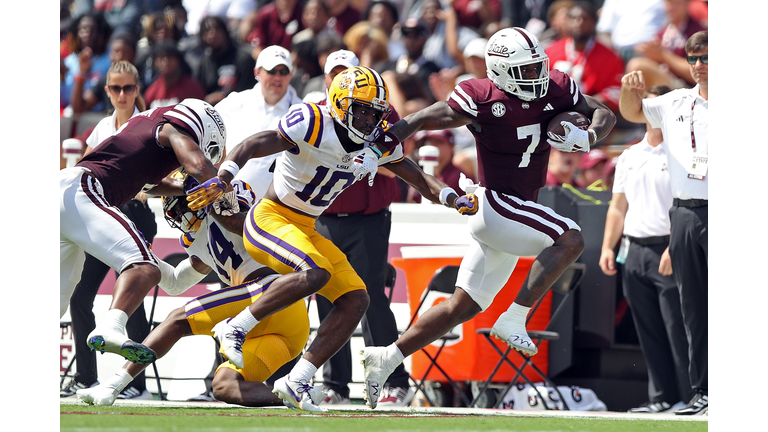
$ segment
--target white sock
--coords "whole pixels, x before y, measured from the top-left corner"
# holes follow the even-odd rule
[[[112,329],[123,334],[126,334],[125,328],[128,318],[127,314],[123,311],[118,309],[110,309],[105,315],[105,317],[102,322],[104,327]]]
[[[289,374],[290,378],[295,381],[301,381],[309,383],[317,370],[317,367],[307,360],[303,358],[301,358],[294,367]]]
[[[388,357],[391,359],[393,358],[397,360],[398,364],[402,363],[404,360],[404,356],[397,346],[394,342],[393,343],[386,347]]]
[[[122,391],[133,379],[133,378],[126,370],[121,368],[113,375],[109,378],[106,384],[113,387],[117,389],[118,392]]]
[[[531,308],[520,305],[515,302],[513,302],[510,306],[506,312],[509,317],[513,318],[516,322],[525,326],[527,316]]]
[[[249,309],[250,308],[246,308],[236,316],[229,321],[229,325],[241,327],[246,333],[253,329],[259,322],[252,314]]]

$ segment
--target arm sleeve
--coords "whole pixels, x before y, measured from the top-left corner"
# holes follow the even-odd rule
[[[166,262],[161,260],[158,262],[161,273],[161,279],[158,285],[168,294],[172,296],[180,295],[196,284],[200,282],[206,275],[198,272],[193,268],[189,259],[185,259],[175,268]]]

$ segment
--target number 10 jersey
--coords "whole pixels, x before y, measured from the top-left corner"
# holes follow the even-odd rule
[[[319,216],[343,190],[352,185],[355,181],[352,171],[352,161],[362,148],[349,152],[345,150],[336,134],[334,122],[327,106],[306,103],[294,105],[286,115],[281,118],[278,127],[279,133],[294,146],[277,159],[273,181],[274,189],[281,202],[290,207],[310,215]],[[378,162],[379,166],[404,160],[401,144],[381,157]]]

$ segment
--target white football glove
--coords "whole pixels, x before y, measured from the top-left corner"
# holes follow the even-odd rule
[[[566,134],[564,137],[551,132],[547,132],[548,137],[547,142],[554,148],[563,152],[569,152],[581,151],[588,152],[590,148],[589,139],[589,132],[578,128],[570,122],[564,121],[560,123],[563,127]]]
[[[352,166],[352,173],[358,182],[365,178],[366,175],[369,175],[368,184],[372,186],[378,167],[378,157],[370,147],[367,147],[355,156]]]
[[[240,212],[239,204],[237,195],[234,189],[232,191],[223,193],[212,205],[215,212],[223,216],[231,216]]]

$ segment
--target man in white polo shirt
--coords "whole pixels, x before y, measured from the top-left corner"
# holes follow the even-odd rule
[[[670,229],[669,210],[673,202],[667,158],[662,146],[663,138],[661,129],[654,129],[646,122],[647,132],[643,139],[623,152],[617,161],[612,197],[607,214],[599,266],[606,275],[617,274],[615,262],[622,263],[622,282],[624,295],[629,305],[648,371],[648,404],[628,410],[633,413],[670,413],[682,408],[693,394],[688,375],[688,347],[678,289],[672,273],[672,266],[668,250]],[[658,97],[672,90],[666,86],[655,86],[645,91],[645,98]],[[617,257],[613,249],[624,233],[624,237]]]
[[[629,121],[640,123],[648,122],[654,127],[661,128],[665,139],[663,147],[668,157],[673,203],[670,213],[671,228],[669,249],[672,261],[673,273],[678,286],[689,345],[689,376],[695,394],[686,407],[675,412],[681,415],[704,414],[708,412],[708,182],[708,31],[700,31],[689,37],[685,47],[691,74],[697,85],[692,89],[679,89],[657,98],[643,100],[638,91],[645,88],[644,76],[638,71],[630,72],[623,77],[619,104],[621,113]]]
[[[254,71],[258,83],[251,89],[239,92],[232,92],[215,106],[227,126],[228,138],[226,148],[228,154],[233,148],[246,138],[261,131],[276,129],[280,118],[287,113],[291,105],[303,102],[289,83],[293,75],[293,67],[290,51],[274,44],[262,50],[257,59]],[[275,154],[266,157],[250,159],[238,173],[237,178],[249,184],[256,195],[257,199],[263,197],[272,180],[271,166],[279,154]]]

